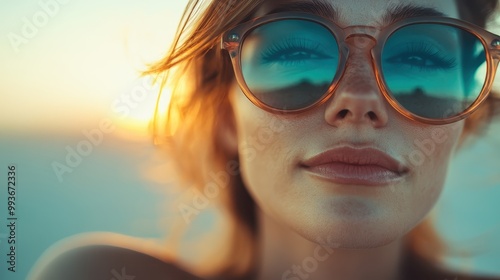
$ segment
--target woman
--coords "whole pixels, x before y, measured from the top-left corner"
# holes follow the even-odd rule
[[[175,81],[168,122],[157,126],[166,129],[164,137],[157,136],[175,159],[178,184],[187,188],[185,200],[174,206],[181,216],[180,223],[184,228],[211,204],[222,219],[210,242],[196,245],[190,253],[196,260],[183,260],[180,234],[174,235],[168,250],[134,240],[115,241],[111,244],[79,247],[65,252],[35,273],[35,279],[96,279],[100,277],[134,279],[301,279],[487,279],[456,274],[434,266],[433,262],[440,256],[439,247],[425,219],[441,192],[450,159],[464,137],[480,130],[493,114],[497,105],[489,92],[500,41],[482,28],[498,1],[371,0],[349,1],[225,1],[190,1],[172,51],[150,70],[148,74],[164,74],[175,71],[177,75],[164,78],[165,83]],[[118,274],[108,274],[113,267]]]

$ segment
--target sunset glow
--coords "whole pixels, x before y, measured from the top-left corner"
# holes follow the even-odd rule
[[[28,131],[35,130],[70,130],[84,126],[91,126],[103,118],[110,116],[120,125],[135,127],[147,127],[153,114],[159,87],[143,86],[145,93],[140,92],[145,79],[140,77],[141,72],[146,69],[148,64],[161,58],[168,49],[176,30],[177,24],[187,1],[154,1],[136,2],[108,1],[104,2],[94,1],[74,1],[44,0],[3,3],[0,12],[2,19],[0,31],[4,39],[0,41],[0,73],[3,77],[0,89],[3,99],[0,112],[0,129]],[[128,95],[133,100],[125,103]]]

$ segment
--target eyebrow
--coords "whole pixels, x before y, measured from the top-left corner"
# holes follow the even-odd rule
[[[268,13],[269,14],[281,12],[303,12],[315,14],[329,19],[339,21],[341,15],[336,7],[332,3],[322,0],[314,0],[310,1],[297,1],[290,3],[284,3],[282,2]],[[447,15],[433,8],[418,6],[410,4],[408,5],[398,4],[388,8],[388,11],[383,15],[382,20],[383,24],[388,25],[407,18],[430,16],[438,16],[445,17]]]
[[[338,19],[339,15],[337,10],[332,4],[325,1],[319,0],[314,0],[310,1],[297,1],[290,3],[282,3],[285,1],[280,1],[281,5],[275,6],[268,14],[283,12],[303,12],[315,14],[320,16],[334,20]]]
[[[389,24],[408,18],[416,17],[431,16],[438,16],[443,17],[447,16],[447,15],[433,8],[417,6],[413,5],[404,5],[400,4],[391,8],[383,17],[383,23]]]

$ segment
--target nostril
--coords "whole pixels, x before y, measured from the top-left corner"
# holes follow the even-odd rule
[[[342,110],[338,113],[338,116],[342,119],[343,119],[347,116],[348,112],[348,110],[346,109]]]
[[[372,111],[371,111],[367,113],[369,114],[368,115],[370,119],[370,120],[374,121],[378,120],[378,118],[376,114]]]

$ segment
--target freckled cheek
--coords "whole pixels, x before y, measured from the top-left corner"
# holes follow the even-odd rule
[[[424,199],[437,198],[442,190],[445,180],[448,168],[454,152],[459,137],[462,131],[462,126],[452,126],[435,128],[421,140],[412,147],[425,158],[420,165],[412,166],[414,169],[414,191]]]
[[[451,160],[452,160],[455,149],[458,142],[459,137],[462,131],[461,126],[452,126],[442,130],[433,130],[434,134],[431,134],[431,139],[436,146],[434,153],[430,155],[430,161],[429,168],[432,168],[436,170],[440,170],[442,175],[445,176],[446,171]]]
[[[287,193],[290,191],[295,179],[294,174],[295,161],[294,152],[297,148],[297,141],[298,137],[290,127],[287,120],[276,119],[272,117],[267,116],[263,119],[257,118],[259,122],[246,122],[245,131],[240,134],[241,138],[239,149],[243,180],[255,199],[260,202],[261,207],[265,207],[270,201],[283,200]]]
[[[284,135],[278,135],[266,128],[262,128],[250,134],[240,144],[240,159],[244,160],[241,164],[246,166],[253,171],[258,172],[264,172],[260,174],[270,173],[283,175],[289,167],[289,161],[287,158],[288,153],[291,149],[284,140],[279,137]]]
[[[242,174],[243,179],[246,185],[257,199],[262,196],[267,192],[266,196],[270,196],[277,192],[276,187],[286,185],[286,174],[290,164],[285,160],[292,148],[291,143],[296,145],[297,137],[289,134],[292,133],[289,125],[293,122],[288,118],[266,112],[252,104],[239,90],[235,90],[231,98],[232,103],[235,113],[238,144],[238,151]]]

